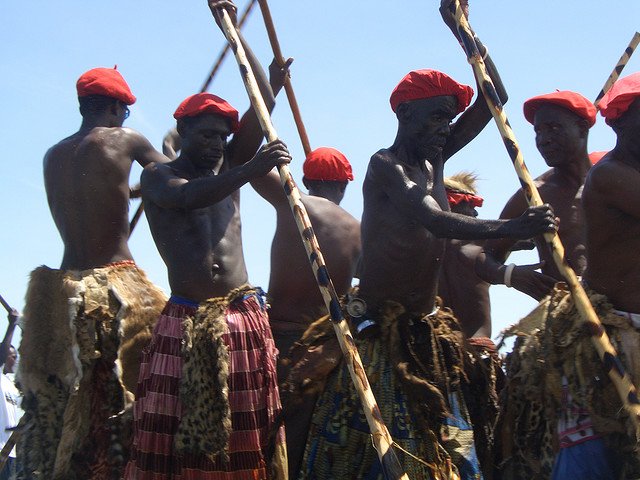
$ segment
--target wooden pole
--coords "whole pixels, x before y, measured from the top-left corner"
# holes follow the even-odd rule
[[[307,132],[302,119],[299,107],[291,82],[290,76],[286,75],[284,87],[287,97],[294,119],[301,141],[305,155],[308,155],[311,151],[310,143]],[[279,42],[277,36],[273,20],[268,5],[267,0],[258,0],[270,42],[274,55],[275,60],[281,68],[284,66],[286,61],[282,54]]]
[[[602,362],[623,403],[636,429],[636,439],[640,439],[640,404],[636,389],[621,362],[575,273],[564,258],[564,249],[557,233],[545,233],[544,237],[553,254],[553,258],[560,272],[566,280],[578,311]],[[485,99],[497,125],[517,173],[529,205],[538,206],[544,204],[525,164],[520,150],[492,81],[487,72],[482,58],[479,52],[470,26],[459,5],[459,0],[454,0],[451,4],[451,11],[454,15],[462,44]]]
[[[217,73],[230,49],[229,45],[227,42],[221,51],[208,76],[201,87],[200,92],[201,94],[207,91],[213,79]],[[244,11],[239,19],[238,24],[240,28],[244,25],[252,9],[256,2],[256,0],[250,0]]]
[[[615,82],[616,81],[640,42],[640,32],[635,32],[629,44],[620,58],[599,94],[593,104],[599,109],[599,103],[602,98]]]
[[[0,303],[5,309],[10,315],[14,310],[2,296],[0,294]]]
[[[280,177],[320,290],[332,320],[335,331],[352,379],[363,406],[364,413],[370,428],[373,443],[378,454],[386,480],[408,479],[392,447],[393,440],[383,421],[381,413],[377,405],[353,338],[341,310],[340,302],[331,280],[310,221],[301,199],[300,194],[287,165],[281,165],[279,169]],[[217,14],[225,35],[236,57],[247,92],[267,140],[272,141],[278,138],[267,109],[237,33],[226,10],[220,9]]]
[[[129,237],[127,238],[131,238],[131,235],[136,226],[144,211],[144,203],[141,201],[135,213],[130,222],[129,231]]]

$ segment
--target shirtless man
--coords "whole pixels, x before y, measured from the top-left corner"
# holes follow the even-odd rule
[[[441,298],[444,306],[450,307],[461,324],[462,330],[467,338],[482,338],[487,341],[491,336],[491,309],[489,293],[489,284],[478,277],[475,271],[475,260],[482,248],[479,242],[471,240],[450,239],[447,244],[438,286],[438,294]],[[475,217],[479,216],[477,209],[483,205],[483,199],[477,194],[476,185],[476,175],[466,172],[462,172],[444,179],[445,187],[450,208],[453,213]]]
[[[580,275],[585,271],[586,259],[583,228],[584,222],[581,200],[584,181],[591,166],[587,149],[588,131],[595,123],[596,110],[591,102],[579,94],[567,91],[560,91],[531,98],[524,103],[524,111],[526,119],[534,125],[537,147],[550,169],[534,181],[544,202],[550,204],[561,221],[558,233],[565,249],[565,256],[570,266]],[[511,286],[539,300],[550,292],[556,282],[563,279],[556,266],[550,250],[543,237],[535,237],[541,263],[535,265],[505,266],[504,263],[515,245],[516,240],[506,238],[487,241],[484,246],[484,251],[478,257],[476,269],[479,276],[490,283]],[[514,218],[522,214],[528,207],[524,193],[520,189],[512,196],[503,209],[500,218]]]
[[[19,381],[24,393],[26,429],[19,446],[24,478],[102,478],[98,472],[123,467],[107,458],[110,436],[104,421],[124,408],[126,390],[133,391],[138,373],[140,352],[150,337],[155,320],[166,298],[134,264],[127,242],[128,234],[129,176],[133,160],[144,166],[152,162],[162,163],[167,159],[155,150],[146,138],[136,131],[121,127],[136,99],[119,71],[107,68],[95,68],[84,73],[76,82],[82,123],[77,132],[50,148],[44,159],[44,179],[50,210],[65,246],[60,271],[39,266],[32,274],[25,308]]]
[[[324,301],[321,295],[287,199],[280,182],[279,174],[274,170],[264,177],[250,181],[253,188],[276,208],[277,222],[271,250],[271,269],[268,293],[270,306],[269,319],[275,342],[279,351],[278,380],[281,385],[286,380],[289,369],[288,365],[290,349],[311,323],[327,313]],[[350,288],[360,254],[360,222],[339,206],[349,181],[353,180],[351,165],[342,153],[332,148],[322,147],[310,152],[303,165],[303,183],[308,190],[308,194],[300,194],[312,224],[335,288],[338,295],[344,295]],[[290,410],[285,412],[289,469],[292,478],[299,469],[311,415],[316,397],[312,396],[300,404],[292,405]]]
[[[286,478],[286,454],[283,431],[274,429],[280,410],[276,373],[276,351],[269,327],[265,303],[259,289],[249,286],[242,248],[239,188],[251,180],[265,175],[274,167],[290,161],[289,153],[281,141],[270,142],[254,156],[263,138],[255,113],[251,113],[238,123],[238,112],[221,98],[207,92],[185,98],[174,114],[181,139],[181,149],[177,159],[167,164],[151,164],[144,169],[141,180],[143,197],[152,234],[161,255],[167,266],[172,295],[157,323],[150,347],[144,356],[134,410],[134,451],[124,478],[210,477],[215,478]],[[273,94],[259,64],[245,45],[268,109],[274,106]],[[219,8],[235,9],[230,2],[209,0],[209,6],[215,17]],[[222,157],[223,162],[219,173],[212,171]]]
[[[453,365],[463,361],[458,323],[444,311],[435,311],[436,292],[446,238],[480,239],[506,236],[524,239],[532,235],[556,229],[555,219],[549,207],[530,209],[520,218],[509,220],[482,220],[449,212],[443,178],[444,161],[475,137],[491,117],[482,97],[455,124],[450,122],[469,105],[473,91],[440,72],[419,69],[405,76],[391,95],[390,104],[398,119],[398,132],[393,145],[374,154],[370,161],[363,187],[364,209],[362,220],[362,259],[358,303],[366,310],[351,321],[362,324],[363,318],[374,324],[363,331],[357,344],[382,416],[396,443],[432,466],[413,461],[408,455],[398,454],[409,478],[431,478],[436,472],[448,479],[447,461],[433,451],[435,440],[444,447],[440,452],[453,448],[466,451],[464,456],[449,450],[463,478],[476,478],[480,475],[464,398],[452,386],[461,380]],[[314,478],[372,478],[382,473],[346,365],[333,372],[317,405],[306,448],[303,471],[314,472]],[[444,0],[441,11],[447,16],[449,0]]]

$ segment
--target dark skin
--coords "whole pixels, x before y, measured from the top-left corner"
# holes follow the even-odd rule
[[[640,196],[638,188],[640,182],[640,102],[637,98],[613,126],[617,138],[616,147],[591,169],[584,186],[583,201],[585,214],[588,269],[584,276],[590,288],[606,296],[616,309],[640,314],[640,259],[637,254],[640,244]]]
[[[441,298],[444,305],[450,307],[460,322],[463,332],[468,338],[475,337],[491,337],[491,309],[489,293],[489,284],[478,277],[475,271],[475,259],[483,247],[476,242],[469,240],[459,240],[453,239],[448,241],[438,286],[438,294]],[[477,209],[469,202],[463,201],[450,207],[452,212],[476,218],[478,214]]]
[[[0,365],[4,365],[4,373],[12,373],[17,355],[14,347],[11,345],[16,326],[19,318],[19,314],[17,310],[13,309],[8,315],[8,326],[4,337],[0,345]]]
[[[239,188],[251,180],[266,175],[274,166],[290,162],[290,157],[285,145],[279,140],[264,146],[253,156],[262,141],[263,135],[255,114],[250,110],[242,119],[240,129],[227,144],[227,139],[231,132],[228,118],[214,114],[202,114],[188,122],[178,122],[178,132],[181,138],[181,150],[177,159],[167,164],[150,164],[143,172],[141,179],[143,199],[152,234],[159,251],[168,268],[170,285],[173,294],[199,302],[209,298],[226,295],[230,290],[248,282],[242,247],[239,202]],[[274,105],[273,95],[263,72],[254,56],[244,45],[268,108],[272,109]],[[209,1],[209,5],[215,17],[217,8],[228,8],[229,3]],[[217,175],[214,169],[222,159],[222,165]]]
[[[450,212],[444,187],[443,172],[447,142],[456,133],[455,125],[449,125],[457,113],[457,99],[452,96],[438,96],[400,104],[397,110],[399,124],[396,140],[391,147],[379,151],[371,158],[363,186],[364,206],[362,221],[362,271],[359,293],[373,313],[387,300],[397,301],[413,312],[428,313],[434,309],[440,267],[444,253],[446,238],[479,239],[507,237],[525,239],[540,233],[556,231],[556,220],[549,206],[528,209],[522,217],[510,220],[482,220]],[[478,132],[485,123],[476,126]]]
[[[276,171],[272,171],[267,176],[251,181],[252,187],[276,209],[277,223],[271,250],[271,268],[269,285],[270,311],[270,319],[283,328],[303,329],[311,322],[326,312],[324,302],[319,290],[290,207],[280,182],[279,175]],[[305,186],[312,186],[308,194],[301,193],[301,197],[310,219],[337,292],[341,296],[350,288],[360,252],[360,224],[356,219],[338,205],[344,193],[346,182],[307,182]]]
[[[129,128],[122,128],[127,108],[125,104],[114,99],[112,104],[104,111],[97,113],[85,113],[79,131],[50,148],[44,158],[44,178],[48,201],[53,218],[64,243],[64,252],[61,269],[83,270],[102,266],[114,262],[133,259],[128,247],[129,223],[128,215],[130,192],[128,182],[132,164],[134,160],[144,167],[152,162],[160,164],[169,160],[158,152],[143,135]]]
[[[551,169],[536,179],[535,183],[544,202],[550,204],[561,221],[558,233],[565,250],[565,258],[578,275],[582,275],[586,267],[586,252],[584,238],[584,215],[581,203],[582,187],[591,165],[587,154],[588,123],[569,110],[553,104],[543,104],[533,117],[537,148]],[[512,286],[538,300],[548,294],[556,282],[563,279],[555,264],[550,250],[543,237],[538,236],[533,238],[539,253],[540,263],[532,265],[521,265],[514,268],[511,279]],[[515,245],[515,240],[505,238],[487,241],[483,251],[477,258],[476,271],[480,277],[493,284],[504,283],[504,264]],[[525,196],[521,189],[509,199],[499,218],[515,218],[528,208]]]

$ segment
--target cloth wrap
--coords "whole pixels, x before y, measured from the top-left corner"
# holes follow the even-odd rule
[[[554,461],[559,448],[557,428],[562,402],[562,376],[567,378],[569,392],[575,404],[589,412],[595,432],[602,436],[606,446],[617,454],[622,465],[620,479],[640,479],[640,460],[633,426],[615,388],[604,369],[570,294],[562,284],[558,284],[550,296],[545,298],[535,310],[506,333],[518,335],[513,351],[507,358],[507,382],[500,399],[501,411],[496,431],[501,467],[501,479],[547,479],[551,477]],[[629,320],[614,313],[612,306],[604,296],[587,289],[590,300],[622,362],[636,384],[640,376],[640,332],[632,326]]]
[[[494,428],[488,426],[497,415],[495,394],[486,394],[492,389],[491,374],[478,354],[467,348],[458,323],[450,310],[441,308],[429,315],[411,314],[398,303],[386,302],[375,319],[380,328],[378,336],[355,341],[384,422],[398,446],[396,453],[409,478],[454,479],[454,471],[458,469],[463,479],[482,478],[475,452],[472,420],[480,421],[475,442],[491,444],[486,434]],[[347,367],[342,360],[329,317],[323,317],[310,326],[292,352],[293,366],[283,394],[283,403],[295,412],[296,402],[308,395],[321,391],[314,414],[299,479],[353,478],[379,479],[383,476],[377,454],[371,442],[370,431]],[[416,460],[401,450],[409,452],[421,460]],[[471,417],[471,412],[479,414],[477,419]],[[471,377],[477,383],[470,385]]]
[[[277,419],[281,409],[277,390],[275,364],[276,351],[269,327],[265,307],[256,289],[246,285],[230,291],[227,296],[213,298],[199,304],[172,297],[159,318],[152,341],[144,355],[134,409],[135,430],[133,454],[125,472],[125,478],[137,480],[199,478],[210,480],[257,480],[271,478],[285,480],[287,476],[287,460],[283,429],[278,427]]]
[[[32,272],[26,298],[22,339],[19,349],[21,358],[16,380],[24,394],[24,425],[18,446],[18,455],[22,464],[22,479],[110,479],[122,474],[128,438],[115,422],[111,424],[106,420],[121,411],[132,399],[126,388],[138,374],[141,351],[151,336],[152,328],[167,297],[131,262],[127,261],[85,271],[61,271],[42,266]]]

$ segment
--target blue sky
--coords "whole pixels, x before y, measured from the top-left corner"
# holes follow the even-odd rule
[[[29,273],[37,265],[59,266],[63,247],[48,211],[42,178],[42,156],[51,145],[76,131],[80,124],[75,87],[78,76],[91,67],[117,65],[138,98],[125,125],[143,132],[158,149],[167,130],[173,126],[172,113],[183,98],[198,91],[225,41],[203,0],[157,1],[140,0],[99,2],[68,0],[61,2],[4,2],[0,34],[2,113],[0,121],[4,158],[0,164],[2,212],[0,294],[21,311]],[[434,67],[475,88],[473,74],[461,49],[439,16],[437,1],[272,1],[271,9],[284,55],[293,57],[292,80],[312,147],[332,146],[344,152],[352,163],[356,179],[350,186],[342,206],[359,218],[362,211],[361,183],[371,154],[393,142],[397,124],[388,102],[390,91],[409,70]],[[535,147],[533,129],[522,116],[522,104],[528,97],[561,89],[575,90],[593,100],[639,25],[640,3],[574,0],[526,2],[503,0],[471,2],[470,24],[489,49],[511,97],[505,108],[529,168],[535,176],[547,170]],[[479,189],[486,200],[480,218],[497,218],[503,206],[519,184],[495,126],[492,122],[474,142],[447,163],[446,174],[469,169],[480,175]],[[247,187],[242,190],[243,242],[251,282],[268,286],[269,251],[275,220],[272,208]],[[155,283],[168,290],[165,269],[151,238],[144,219],[132,236],[131,246],[135,259]],[[514,322],[536,304],[528,297],[503,287],[492,287],[494,332]],[[243,112],[249,104],[234,59],[229,57],[209,88]],[[284,94],[274,112],[274,126],[293,154],[293,177],[300,179],[304,155]],[[265,68],[273,58],[258,7],[246,23],[245,36]],[[605,150],[614,146],[614,135],[600,118],[590,133],[590,151]],[[640,52],[628,65],[624,75],[640,70]],[[511,260],[517,263],[535,262],[533,254],[515,254]],[[135,167],[130,182],[136,183],[141,169]],[[7,324],[4,316],[0,321],[2,332]],[[242,12],[247,0],[236,3]]]

